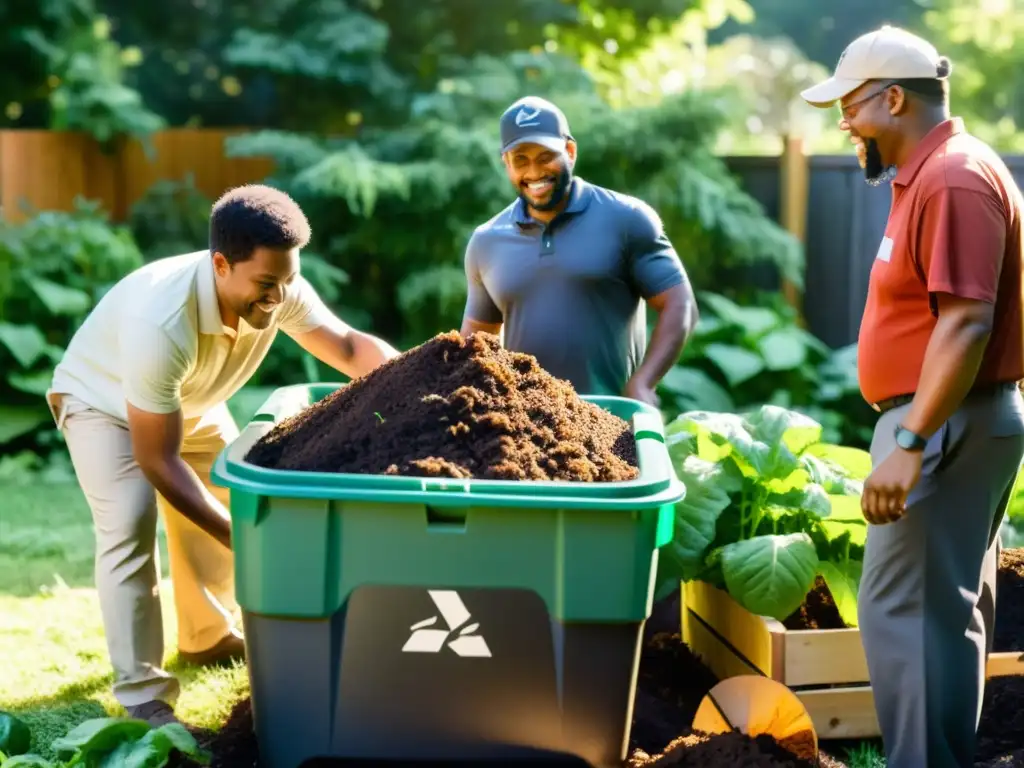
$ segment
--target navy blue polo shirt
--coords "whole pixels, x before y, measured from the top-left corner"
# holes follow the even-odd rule
[[[542,367],[555,376],[569,380],[580,394],[619,395],[644,356],[647,341],[645,300],[688,280],[684,267],[664,231],[659,215],[641,200],[575,178],[566,209],[547,225],[531,218],[519,198],[473,232],[464,257],[468,288],[466,316],[481,323],[504,323],[505,348],[534,355]]]

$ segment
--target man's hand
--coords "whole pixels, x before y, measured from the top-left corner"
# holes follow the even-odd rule
[[[865,519],[872,524],[878,525],[898,521],[906,512],[906,499],[920,478],[922,470],[923,451],[909,451],[896,447],[892,452],[879,466],[874,469],[864,483],[861,505]]]
[[[635,376],[632,376],[626,384],[623,393],[625,397],[631,398],[655,407],[659,407],[660,401],[653,387]]]
[[[167,414],[159,414],[141,410],[128,403],[127,412],[134,457],[147,478],[154,487],[174,508],[225,546],[231,550],[230,513],[209,491],[180,455],[183,438],[183,418],[180,410]]]
[[[647,300],[647,305],[657,313],[657,320],[646,352],[643,359],[623,389],[625,396],[656,406],[660,403],[654,388],[677,361],[690,335],[698,322],[699,314],[691,286],[685,281]]]

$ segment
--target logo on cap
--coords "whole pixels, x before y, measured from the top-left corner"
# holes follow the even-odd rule
[[[535,120],[540,114],[540,108],[536,108],[531,111],[527,108],[523,106],[516,115],[515,120],[516,125],[520,127],[531,126],[540,124]]]

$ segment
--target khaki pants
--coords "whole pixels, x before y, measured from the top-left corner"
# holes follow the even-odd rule
[[[116,699],[126,708],[157,699],[173,704],[180,692],[178,681],[163,668],[164,642],[159,586],[159,557],[157,545],[157,514],[162,514],[166,531],[180,651],[199,652],[214,646],[239,623],[239,610],[234,597],[233,556],[223,546],[170,506],[153,488],[134,459],[127,424],[94,409],[71,395],[51,394],[47,396],[58,429],[63,433],[77,478],[91,509],[95,532],[95,578],[109,655],[115,674],[113,689]],[[208,474],[219,451],[238,434],[225,404],[200,419],[186,420],[182,457],[217,498],[227,505],[228,490],[211,485]]]

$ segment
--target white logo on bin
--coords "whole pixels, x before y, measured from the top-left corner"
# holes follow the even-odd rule
[[[460,627],[457,638],[447,643],[448,647],[460,657],[477,657],[490,658],[492,654],[484,638],[480,635],[474,634],[479,627],[479,622],[461,626],[472,617],[457,592],[449,590],[428,590],[428,594],[447,625],[447,629],[429,629],[438,622],[438,615],[410,626],[411,634],[401,651],[407,653],[439,653],[455,630]]]

